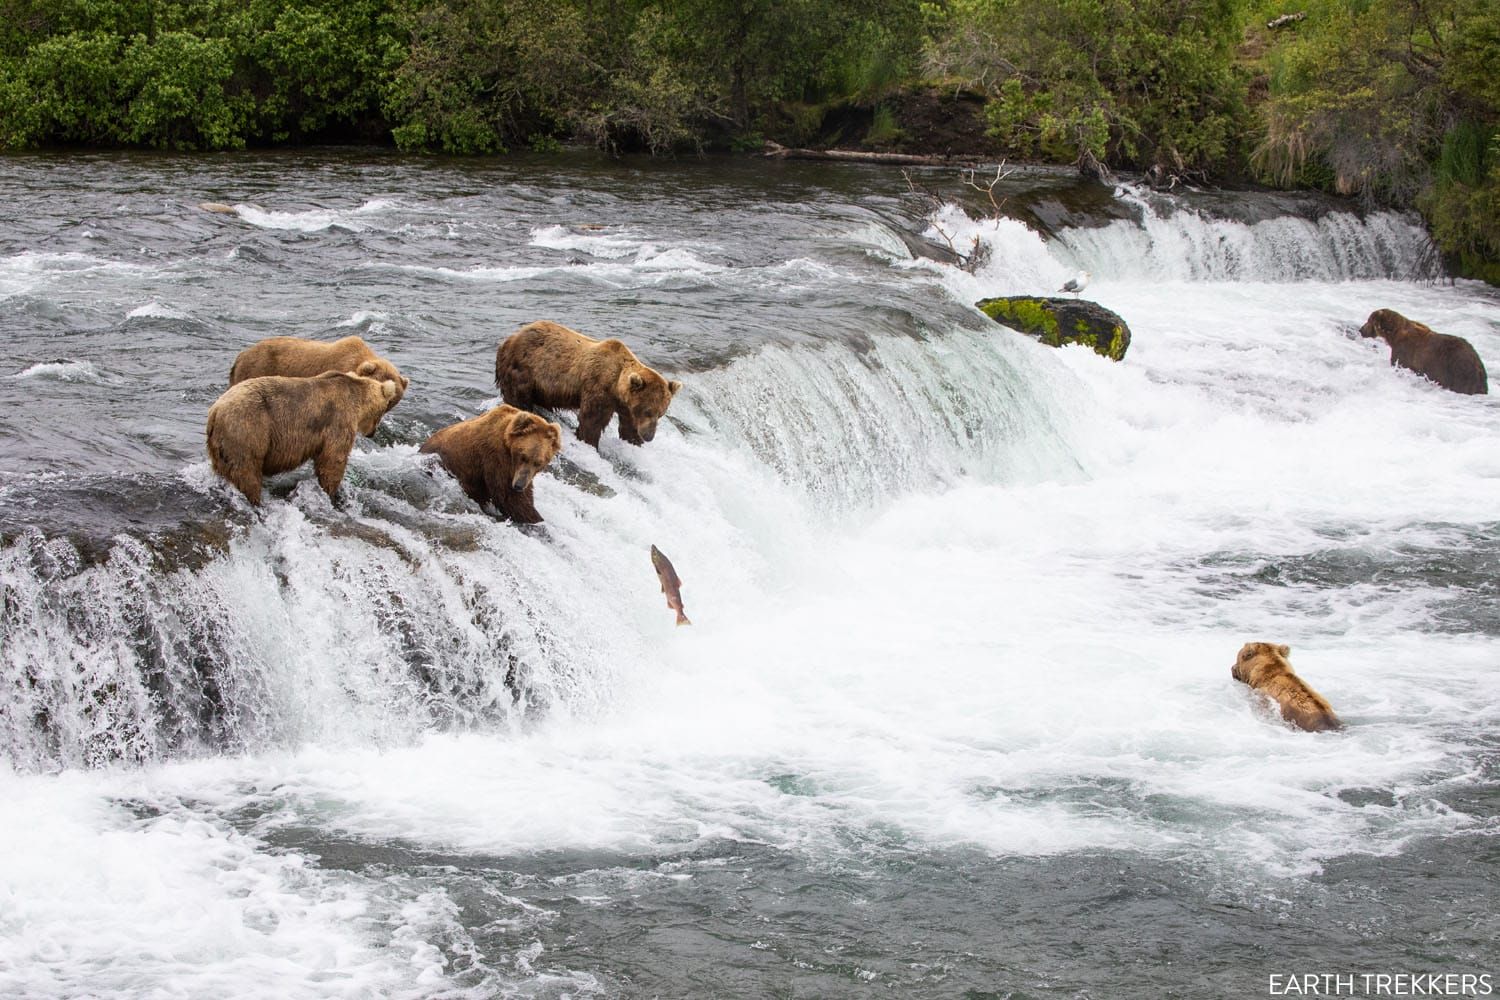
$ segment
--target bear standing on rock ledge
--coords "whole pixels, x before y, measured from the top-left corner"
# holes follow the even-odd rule
[[[657,424],[682,384],[677,380],[668,380],[640,362],[624,343],[616,339],[598,341],[554,322],[540,321],[522,327],[500,344],[496,354],[495,380],[506,403],[524,410],[538,405],[552,409],[573,409],[579,411],[577,438],[597,449],[600,436],[612,416],[618,416],[619,438],[637,446],[654,438]]]
[[[535,476],[549,465],[562,448],[561,426],[508,405],[501,405],[483,414],[436,431],[421,447],[420,452],[438,454],[444,466],[453,474],[466,494],[477,503],[491,502],[504,517],[518,523],[535,524],[543,520],[533,504],[533,483]]]
[[[239,489],[253,505],[260,505],[263,476],[290,471],[312,458],[320,485],[332,499],[342,482],[349,455],[359,434],[370,435],[401,392],[395,380],[379,381],[345,372],[328,372],[315,378],[259,377],[241,382],[227,390],[208,411],[206,430],[207,449],[214,471]]]
[[[1368,338],[1381,337],[1391,347],[1391,363],[1421,374],[1444,388],[1463,394],[1487,394],[1487,373],[1482,361],[1471,344],[1463,338],[1435,332],[1425,325],[1411,320],[1390,309],[1380,309],[1373,312],[1361,328],[1361,336]]]

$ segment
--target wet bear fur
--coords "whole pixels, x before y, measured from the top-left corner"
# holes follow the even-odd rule
[[[348,336],[332,342],[317,341],[292,337],[276,337],[262,340],[241,352],[232,366],[229,380],[231,386],[250,378],[275,375],[291,377],[313,377],[329,371],[350,372],[379,381],[395,380],[399,391],[391,403],[392,407],[399,402],[409,386],[409,381],[391,361],[379,356],[360,336]]]
[[[1283,718],[1302,729],[1311,732],[1338,730],[1343,726],[1326,700],[1294,673],[1289,662],[1290,646],[1251,641],[1242,647],[1231,671],[1233,677],[1274,700],[1280,707]]]
[[[611,417],[617,417],[619,438],[637,446],[653,439],[659,420],[682,385],[643,365],[623,342],[616,339],[597,341],[557,323],[543,321],[527,324],[500,344],[496,354],[495,379],[506,403],[524,410],[536,407],[578,410],[577,437],[595,448]]]
[[[336,494],[357,435],[371,433],[400,393],[398,381],[378,380],[341,372],[327,372],[313,378],[265,376],[245,380],[227,390],[209,410],[206,429],[207,449],[214,471],[239,489],[253,505],[260,503],[263,476],[289,471],[312,459],[320,485],[331,498]]]
[[[422,445],[421,452],[436,453],[470,498],[481,504],[489,501],[503,517],[519,523],[535,524],[544,520],[534,507],[533,488],[535,476],[549,465],[562,448],[561,426],[537,415],[503,404],[485,413],[439,430]]]
[[[1367,338],[1379,337],[1387,342],[1391,350],[1390,362],[1416,372],[1447,389],[1462,394],[1487,394],[1487,371],[1477,352],[1468,341],[1460,337],[1435,332],[1425,325],[1411,320],[1390,309],[1380,309],[1373,312],[1361,328],[1361,335]]]

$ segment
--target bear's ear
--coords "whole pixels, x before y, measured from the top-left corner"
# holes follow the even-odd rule
[[[677,380],[671,380],[668,382],[669,394],[673,397],[682,387],[682,383]]]
[[[378,366],[374,360],[367,360],[358,366],[354,373],[363,377],[370,377],[377,372]]]
[[[536,424],[542,419],[531,413],[522,411],[512,418],[509,429],[511,434],[518,435],[526,433],[534,429]]]
[[[400,377],[403,393],[408,387],[409,389],[410,382],[409,378],[405,376]]]
[[[644,380],[638,372],[631,372],[629,379],[629,386],[632,391],[638,391],[645,385]]]
[[[392,400],[396,397],[398,390],[396,383],[392,380],[386,380],[381,383],[381,390],[384,400],[388,401]]]
[[[1288,645],[1283,644],[1276,647],[1277,652],[1284,658],[1289,657],[1290,649]]]

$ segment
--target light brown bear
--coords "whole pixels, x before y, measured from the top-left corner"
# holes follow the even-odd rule
[[[421,447],[421,453],[436,453],[470,498],[481,504],[489,501],[506,518],[520,523],[535,524],[543,520],[533,504],[533,484],[535,476],[549,465],[562,448],[561,426],[537,415],[503,404],[482,414],[436,431]]]
[[[653,439],[658,422],[683,384],[668,379],[641,363],[623,342],[616,339],[597,341],[557,323],[542,321],[525,325],[498,346],[494,377],[506,403],[519,408],[575,409],[579,414],[577,437],[597,449],[600,436],[612,416],[617,416],[619,438],[637,446]]]
[[[1342,724],[1327,701],[1294,673],[1289,662],[1289,646],[1251,641],[1243,646],[1231,670],[1233,678],[1266,695],[1279,704],[1283,718],[1306,731],[1315,732],[1342,729]]]
[[[350,372],[379,381],[394,380],[399,388],[391,403],[391,407],[399,403],[410,383],[392,362],[376,354],[362,338],[352,335],[332,342],[317,341],[292,337],[275,337],[262,340],[239,353],[232,367],[229,380],[231,387],[249,378],[266,376],[311,377],[330,371]]]
[[[1472,345],[1464,338],[1435,332],[1425,325],[1411,320],[1390,309],[1380,309],[1373,312],[1361,328],[1362,336],[1368,338],[1381,337],[1391,348],[1390,362],[1423,375],[1444,388],[1463,394],[1487,394],[1487,373],[1482,361]]]
[[[227,390],[209,410],[206,431],[208,453],[215,472],[242,491],[251,504],[260,504],[262,477],[292,470],[312,458],[319,483],[331,499],[339,488],[357,434],[370,434],[401,392],[396,380],[377,380],[343,372],[327,372],[313,378],[266,376],[245,380]]]

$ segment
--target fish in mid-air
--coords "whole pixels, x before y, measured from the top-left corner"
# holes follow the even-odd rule
[[[667,597],[667,606],[677,613],[676,625],[692,624],[685,613],[680,591],[681,581],[670,561],[656,546],[651,545],[651,560],[660,580],[662,591]]]
[[[1090,274],[1086,271],[1080,271],[1073,277],[1068,280],[1058,291],[1072,293],[1076,296],[1086,287],[1090,279]]]

